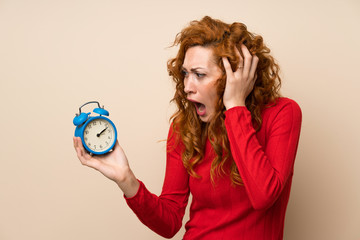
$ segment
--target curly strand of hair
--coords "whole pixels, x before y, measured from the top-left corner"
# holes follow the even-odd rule
[[[185,115],[179,125],[182,130],[180,133],[183,142],[186,147],[182,157],[184,165],[190,174],[195,177],[199,177],[194,170],[195,166],[201,162],[203,158],[204,154],[204,143],[201,124],[200,120],[197,115],[194,106],[191,104],[186,107]]]

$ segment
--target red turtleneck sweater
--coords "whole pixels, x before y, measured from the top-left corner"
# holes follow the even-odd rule
[[[137,195],[131,198],[125,198],[128,204],[142,222],[152,230],[164,237],[170,238],[176,234],[180,229],[189,194],[192,193],[192,201],[190,209],[190,219],[185,226],[186,231],[183,240],[231,240],[235,239],[256,240],[282,240],[283,234],[285,214],[290,192],[294,164],[301,127],[301,110],[295,102],[287,98],[279,98],[275,105],[264,109],[262,113],[263,122],[260,130],[256,132],[253,127],[250,113],[246,107],[234,107],[225,112],[225,125],[227,130],[232,156],[236,164],[244,184],[243,186],[236,186],[232,184],[229,176],[218,177],[213,185],[210,179],[210,167],[215,155],[209,140],[206,144],[205,156],[195,170],[201,177],[196,178],[189,175],[183,165],[181,158],[181,154],[184,148],[183,143],[174,141],[175,137],[171,127],[169,132],[166,172],[162,192],[159,197],[149,192],[141,181]]]

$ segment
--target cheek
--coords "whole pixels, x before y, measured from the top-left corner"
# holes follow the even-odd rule
[[[212,84],[210,89],[209,89],[211,93],[211,95],[213,98],[217,98],[218,96],[217,87],[218,85],[216,80],[214,80]]]
[[[212,85],[210,86],[209,86],[207,90],[208,96],[209,104],[211,104],[211,107],[215,107],[216,103],[218,99],[217,93],[216,86]]]

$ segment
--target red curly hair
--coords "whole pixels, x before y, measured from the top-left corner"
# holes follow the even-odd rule
[[[172,78],[176,85],[176,90],[172,102],[176,102],[177,110],[171,118],[173,121],[173,129],[181,139],[185,149],[182,154],[182,161],[189,174],[195,177],[199,177],[194,169],[202,160],[204,156],[205,144],[208,138],[216,154],[211,166],[211,178],[213,183],[216,175],[229,175],[233,183],[237,185],[242,185],[242,180],[238,170],[232,158],[227,134],[224,123],[225,116],[224,113],[226,111],[222,98],[226,83],[226,75],[222,60],[222,57],[227,57],[234,72],[239,63],[239,58],[235,51],[235,47],[241,52],[240,47],[242,43],[247,47],[252,55],[258,56],[259,60],[256,71],[257,77],[253,90],[246,99],[246,107],[251,113],[254,128],[258,131],[261,127],[262,123],[262,118],[261,113],[264,108],[275,102],[278,97],[280,97],[279,90],[281,82],[279,75],[279,67],[275,62],[274,58],[270,55],[270,49],[265,45],[261,36],[248,32],[247,28],[244,24],[236,22],[231,24],[227,24],[219,20],[213,19],[207,15],[199,21],[193,21],[176,36],[173,46],[179,45],[179,50],[176,57],[168,61],[167,66],[169,74]],[[207,123],[201,121],[198,116],[194,105],[187,100],[184,88],[184,79],[182,68],[186,51],[193,46],[201,46],[213,49],[213,58],[223,72],[222,76],[217,81],[217,92],[218,96],[215,113]]]

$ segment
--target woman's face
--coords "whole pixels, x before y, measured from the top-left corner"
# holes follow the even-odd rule
[[[216,82],[222,75],[222,71],[215,62],[213,56],[213,49],[200,46],[195,46],[190,48],[186,52],[182,69],[184,76],[184,90],[187,95],[187,99],[195,105],[197,113],[203,122],[209,122],[215,111],[215,107],[217,99]]]

